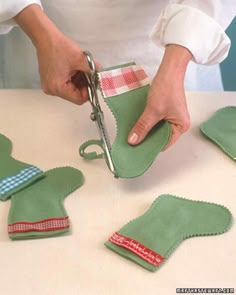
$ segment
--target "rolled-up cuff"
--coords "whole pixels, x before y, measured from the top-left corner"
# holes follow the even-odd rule
[[[195,8],[180,4],[170,4],[162,12],[150,35],[151,38],[155,44],[161,47],[171,44],[178,44],[188,49],[193,54],[193,61],[199,64],[214,64],[219,63],[227,57],[231,44],[230,40],[220,25],[212,18],[203,12]]]
[[[13,18],[25,8],[29,5],[32,4],[37,4],[41,6],[42,8],[41,1],[39,0],[23,0],[19,1],[4,1],[4,4],[1,5],[0,18],[0,34],[5,34],[9,32],[13,27],[17,25],[14,20]]]

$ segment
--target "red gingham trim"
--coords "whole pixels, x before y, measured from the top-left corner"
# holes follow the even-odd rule
[[[150,84],[150,82],[147,76],[147,75],[141,67],[142,66],[133,65],[135,66],[129,66],[121,68],[110,70],[98,73],[101,88],[104,98],[118,95],[141,87]]]
[[[109,241],[113,243],[128,249],[136,254],[146,261],[155,266],[158,266],[166,259],[163,257],[159,254],[146,247],[137,241],[130,238],[124,236],[116,232],[109,239]]]
[[[46,219],[41,221],[35,222],[18,222],[11,224],[8,225],[8,233],[11,234],[18,233],[22,233],[32,231],[43,232],[59,230],[69,228],[69,217],[67,216],[68,217]]]

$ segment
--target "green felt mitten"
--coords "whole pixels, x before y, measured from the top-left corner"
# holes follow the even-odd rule
[[[116,137],[110,151],[117,178],[118,177],[125,178],[131,178],[139,176],[145,173],[160,152],[169,141],[171,134],[171,128],[168,122],[162,121],[155,126],[143,142],[136,146],[129,145],[127,141],[128,135],[134,125],[144,110],[146,103],[147,95],[150,88],[148,77],[141,67],[132,63],[130,64],[122,65],[107,69],[104,69],[98,73],[98,79],[103,99],[108,106],[115,117],[117,130]],[[88,142],[80,148],[80,155],[86,158],[84,148],[88,146],[90,142]],[[91,159],[93,155],[91,153],[86,156]]]
[[[214,142],[216,144],[229,156],[234,160],[236,160],[236,106],[229,106],[219,110],[210,118],[206,121],[201,124],[200,129],[204,135]]]
[[[6,200],[9,196],[25,187],[33,182],[37,179],[43,177],[43,171],[36,167],[19,161],[11,157],[12,145],[11,141],[6,137],[0,133],[0,200]]]
[[[36,182],[32,185],[19,192],[11,196],[11,206],[8,218],[8,229],[9,237],[14,240],[34,238],[40,238],[59,235],[69,231],[69,219],[63,205],[63,199],[83,184],[83,175],[79,170],[69,167],[61,167],[45,172],[45,177],[41,180]]]
[[[220,205],[199,201],[194,201],[185,199],[170,195],[160,195],[154,202],[146,213],[130,222],[110,237],[110,239],[104,244],[109,248],[119,254],[135,262],[150,271],[156,271],[161,264],[166,260],[177,246],[185,239],[196,236],[215,235],[224,233],[229,229],[232,217],[228,209]]]

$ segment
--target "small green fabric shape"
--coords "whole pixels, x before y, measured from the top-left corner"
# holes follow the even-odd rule
[[[217,145],[230,157],[234,160],[236,160],[236,106],[229,106],[224,108],[220,109],[210,118],[204,122],[200,125],[200,129],[205,136],[207,137]]]
[[[11,141],[6,137],[0,133],[0,200],[6,200],[9,196],[18,191],[24,188],[38,179],[43,177],[43,171],[36,167],[32,165],[27,164],[14,159],[15,158],[11,157],[12,145]]]
[[[116,123],[117,130],[116,137],[111,148],[111,156],[115,169],[117,177],[126,178],[133,178],[144,174],[151,165],[157,156],[166,145],[171,137],[171,129],[170,124],[166,121],[159,122],[151,131],[142,143],[136,146],[131,146],[127,141],[128,135],[132,128],[135,124],[144,110],[146,105],[146,101],[150,85],[147,77],[143,69],[133,63],[121,65],[105,69],[98,72],[98,80],[103,98],[114,116]],[[86,158],[91,159],[90,152],[87,158],[83,146],[80,149],[80,155]]]
[[[104,244],[110,249],[122,256],[140,265],[148,270],[153,272],[157,270],[176,248],[184,239],[196,236],[217,235],[226,232],[230,227],[232,217],[230,211],[226,208],[220,205],[206,202],[189,200],[170,195],[160,195],[154,202],[147,212],[141,216],[131,221],[117,232],[111,236],[109,240]]]
[[[71,167],[63,167],[57,168],[45,172],[45,177],[15,194],[11,198],[11,206],[8,218],[8,229],[9,237],[13,240],[48,237],[63,234],[69,231],[69,218],[63,205],[64,198],[81,186],[83,183],[83,174],[78,170]]]

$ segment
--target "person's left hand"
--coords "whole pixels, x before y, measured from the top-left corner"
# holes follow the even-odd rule
[[[189,129],[190,125],[190,121],[189,114],[187,108],[186,102],[185,95],[182,83],[178,83],[177,81],[172,81],[170,80],[166,81],[157,75],[153,81],[148,95],[146,107],[143,113],[131,131],[128,138],[128,142],[133,145],[138,144],[145,138],[148,133],[159,121],[163,120],[167,120],[171,125],[172,129],[172,133],[171,138],[165,149],[169,148],[170,146],[174,144],[183,133]]]
[[[187,107],[184,89],[184,78],[187,65],[193,55],[184,47],[176,45],[167,45],[162,62],[152,82],[150,90],[148,94],[146,106],[144,111],[130,132],[128,138],[128,144],[135,145],[143,141],[143,140],[151,129],[161,120],[167,120],[171,124],[172,130],[172,135],[169,142],[165,148],[166,149],[175,143],[181,135],[189,129],[190,125],[190,119]]]

